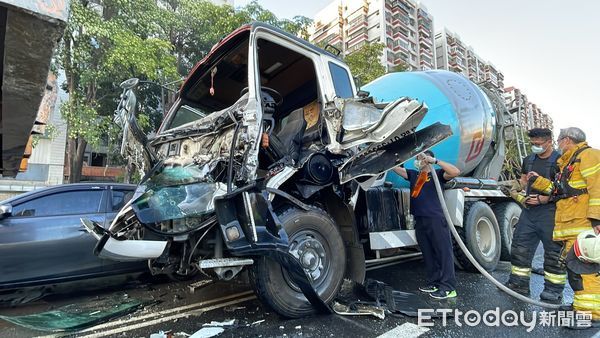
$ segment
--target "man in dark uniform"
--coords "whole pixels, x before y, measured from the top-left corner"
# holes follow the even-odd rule
[[[420,171],[399,167],[392,169],[398,174],[409,181],[411,190],[410,210],[415,219],[415,230],[417,241],[423,255],[427,278],[427,285],[420,287],[421,291],[429,293],[431,297],[438,299],[453,298],[457,296],[452,244],[449,228],[446,222],[441,205],[438,198],[432,174],[437,175],[441,184],[459,175],[461,171],[453,165],[436,159],[431,151],[418,155],[414,165]],[[433,173],[429,171],[432,164],[436,164],[442,167]]]
[[[524,295],[529,295],[529,282],[533,257],[541,240],[544,248],[544,268],[545,286],[540,298],[546,301],[560,303],[567,278],[565,269],[559,261],[562,246],[560,242],[553,241],[553,233],[556,209],[555,203],[548,195],[533,189],[527,179],[527,173],[534,172],[554,182],[558,169],[556,161],[561,156],[553,148],[551,130],[543,128],[534,128],[527,133],[530,138],[533,153],[524,159],[522,167],[521,187],[525,187],[524,193],[511,195],[524,207],[522,213],[514,231],[511,248],[511,261],[512,265],[511,274],[506,286]]]

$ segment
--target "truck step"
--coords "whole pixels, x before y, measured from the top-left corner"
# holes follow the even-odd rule
[[[201,269],[228,267],[238,266],[251,265],[254,263],[253,259],[247,258],[217,258],[213,259],[201,260],[197,263]]]

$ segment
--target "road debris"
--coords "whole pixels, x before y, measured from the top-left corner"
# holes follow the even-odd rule
[[[237,320],[235,319],[230,319],[232,320],[227,320],[222,322],[212,321],[209,323],[207,323],[203,324],[203,327],[222,327],[233,326],[236,324]]]
[[[423,300],[416,294],[394,290],[391,287],[384,283],[373,279],[367,279],[363,285],[366,292],[374,301],[374,306],[379,307],[385,307],[390,313],[398,313],[412,317],[417,317],[419,308],[432,308],[429,304]],[[369,305],[369,303],[361,302],[359,304]]]
[[[169,330],[170,331],[159,331],[158,333],[154,333],[149,336],[149,338],[185,338],[190,337],[190,334],[184,333],[186,332],[181,332],[173,333],[173,332]]]
[[[374,305],[362,304],[356,302],[349,305],[345,305],[338,302],[334,302],[332,308],[335,313],[339,315],[356,316],[373,316],[380,319],[385,319],[385,309],[382,307],[378,307]]]
[[[223,309],[226,312],[234,312],[238,310],[242,310],[247,308],[244,306],[228,306]]]
[[[264,322],[265,322],[265,319],[261,319],[263,320],[259,320],[254,322],[249,325],[251,326],[255,326],[259,325]]]
[[[188,289],[189,289],[191,293],[193,293],[198,289],[203,288],[215,282],[213,281],[215,280],[208,279],[206,280],[201,280],[188,285]]]
[[[119,317],[129,314],[146,305],[150,302],[121,296],[122,297],[109,297],[92,302],[88,302],[79,304],[70,304],[59,308],[55,310],[19,316],[0,316],[0,318],[17,325],[31,329],[41,331],[58,332],[79,330],[85,328]]]
[[[222,327],[204,327],[189,337],[192,338],[208,338],[212,337],[217,336],[224,332],[226,330]]]

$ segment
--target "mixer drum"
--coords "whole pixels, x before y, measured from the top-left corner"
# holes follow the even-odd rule
[[[467,175],[473,171],[481,161],[492,143],[495,134],[496,120],[496,114],[489,99],[479,87],[463,76],[452,72],[439,70],[417,72],[400,72],[387,74],[360,88],[367,91],[378,102],[390,102],[404,96],[419,100],[427,104],[429,111],[416,130],[422,129],[437,122],[450,125],[453,135],[448,139],[432,148],[436,156],[443,160],[455,164],[461,171],[461,175]],[[407,185],[396,175],[388,175],[388,180],[403,186]],[[413,167],[412,161],[407,164],[408,168]]]

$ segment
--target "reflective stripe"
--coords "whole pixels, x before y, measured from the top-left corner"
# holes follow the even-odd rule
[[[544,272],[544,279],[554,284],[566,284],[567,278],[567,274],[555,274],[545,271]]]
[[[599,163],[594,166],[590,168],[584,169],[586,170],[581,170],[581,173],[583,177],[587,177],[592,175],[600,171],[600,163]]]
[[[600,206],[600,199],[596,199],[598,198],[594,199],[589,199],[589,206]]]
[[[588,188],[587,187],[587,185],[585,181],[581,180],[576,180],[578,181],[569,181],[568,184],[572,187],[578,189]]]
[[[574,296],[573,305],[574,309],[583,309],[597,311],[600,307],[600,295],[596,294],[576,294]]]
[[[542,190],[543,193],[548,193],[552,192],[552,187],[553,185],[554,184],[550,183],[546,185]]]
[[[553,232],[553,236],[556,238],[560,238],[570,236],[575,236],[582,232],[591,229],[591,224],[590,227],[577,227],[560,230],[555,229]]]
[[[512,266],[511,273],[517,276],[528,277],[531,275],[531,268],[523,268],[515,266]]]

